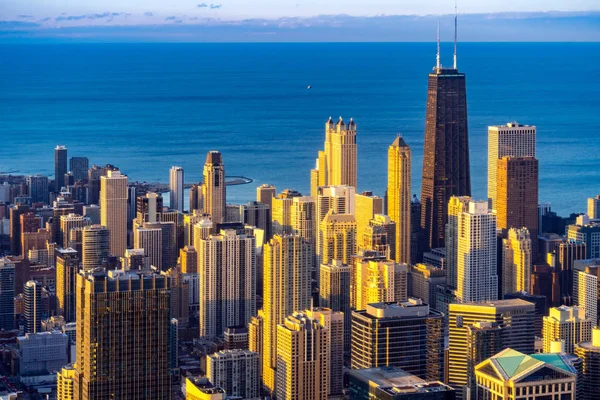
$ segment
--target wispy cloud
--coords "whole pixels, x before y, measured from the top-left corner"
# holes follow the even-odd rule
[[[220,9],[222,6],[222,4],[210,4],[210,9]]]
[[[199,8],[205,8],[209,7],[209,5],[205,3],[201,3],[196,6]]]
[[[145,11],[144,16],[150,17],[154,15],[152,12],[146,12]]]
[[[179,17],[173,16],[168,16],[170,17],[166,17],[165,20],[166,21],[176,20]]]
[[[17,17],[20,19],[30,19],[35,18],[31,15],[18,15]]]
[[[59,16],[55,18],[55,22],[69,21],[92,20],[99,20],[106,19],[108,23],[113,20],[115,17],[124,16],[126,17],[131,15],[130,13],[118,12],[109,12],[107,11],[103,13],[97,13],[82,15],[66,15],[66,13],[63,13]]]

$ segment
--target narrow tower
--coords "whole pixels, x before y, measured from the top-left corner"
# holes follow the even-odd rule
[[[204,205],[204,213],[212,215],[212,221],[216,224],[225,222],[226,208],[225,170],[221,153],[217,151],[210,151],[207,155],[206,162],[204,168],[204,181],[202,186]]]
[[[411,250],[410,246],[411,240],[411,149],[399,134],[388,150],[388,176],[387,199],[387,211],[390,218],[395,224],[396,229],[395,240],[395,254],[391,255],[397,263],[411,263]]]

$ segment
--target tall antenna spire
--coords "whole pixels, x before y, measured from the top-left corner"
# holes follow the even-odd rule
[[[457,0],[455,0],[455,7],[454,32],[454,57],[453,62],[454,60],[453,67],[455,69],[457,69]]]
[[[437,37],[437,46],[436,65],[436,69],[438,69],[438,71],[441,67],[440,58],[440,22],[438,18]]]

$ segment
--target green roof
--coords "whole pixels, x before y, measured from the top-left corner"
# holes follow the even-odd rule
[[[507,349],[506,351],[500,353],[494,357],[509,379],[517,375],[541,362],[531,357],[512,349]]]
[[[574,372],[572,369],[559,354],[549,353],[542,353],[540,354],[534,354],[530,356],[538,360],[554,366],[559,368],[567,372]]]

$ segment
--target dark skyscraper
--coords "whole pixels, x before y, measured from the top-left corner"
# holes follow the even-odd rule
[[[440,63],[438,43],[437,64],[433,72],[429,74],[423,165],[421,204],[421,225],[428,248],[444,247],[445,227],[447,220],[448,200],[453,196],[471,196],[471,191],[468,134],[465,74],[458,72],[455,55],[453,68],[443,68]]]
[[[64,185],[64,175],[68,172],[67,165],[67,148],[64,146],[57,146],[55,149],[55,172],[54,176],[55,180],[55,192],[59,192]]]
[[[83,180],[87,178],[88,174],[89,165],[89,161],[87,157],[71,157],[69,165],[70,169],[73,174],[75,180]]]

